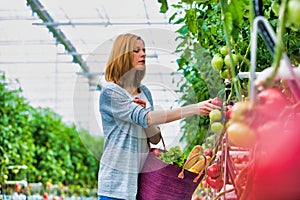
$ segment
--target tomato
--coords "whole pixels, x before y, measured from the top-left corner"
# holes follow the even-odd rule
[[[228,71],[228,69],[223,69],[225,70],[220,71],[220,77],[224,79],[227,79],[229,74]]]
[[[231,114],[233,105],[227,105],[226,107],[226,111],[225,115],[227,119],[230,119],[231,118]]]
[[[224,127],[222,123],[220,122],[213,122],[211,125],[211,131],[216,134],[219,135],[223,132]]]
[[[215,109],[213,110],[209,113],[209,117],[212,123],[213,122],[218,121],[222,119],[222,114],[220,110],[219,109]]]
[[[260,116],[268,119],[269,120],[273,120],[277,118],[283,111],[287,105],[287,101],[285,97],[279,89],[275,88],[269,88],[260,92],[257,97],[257,103],[255,106],[255,110],[258,116]]]
[[[203,154],[206,156],[208,156],[212,157],[213,153],[213,150],[211,148],[207,148],[204,152]]]
[[[300,27],[300,1],[298,0],[291,0],[288,2],[287,11],[287,15],[288,21],[289,23],[298,27]]]
[[[216,70],[218,70],[216,71],[222,70],[224,62],[223,59],[220,54],[215,54],[212,59],[211,62],[212,67]]]
[[[247,121],[251,113],[253,107],[253,103],[250,101],[241,101],[236,103],[231,107],[231,111],[230,116],[233,121],[239,121],[243,122]]]
[[[195,200],[203,200],[203,198],[199,196],[196,196],[192,199]]]
[[[16,192],[20,192],[21,190],[21,185],[19,183],[15,183],[15,190]]]
[[[160,157],[162,154],[162,152],[157,148],[151,148],[151,152],[157,157]]]
[[[44,200],[48,200],[48,193],[44,192],[43,197]]]
[[[210,176],[212,178],[216,178],[220,176],[221,172],[220,167],[218,163],[214,163],[208,167],[206,172],[208,176]]]
[[[206,179],[207,184],[212,188],[216,190],[218,190],[222,189],[223,185],[223,180],[220,178],[215,178],[217,179],[212,178],[209,176],[207,176]]]
[[[219,51],[223,56],[225,56],[229,53],[229,49],[228,46],[224,46],[220,48]]]
[[[239,122],[232,122],[228,127],[226,131],[228,135],[228,137],[229,143],[238,147],[247,148],[252,147],[256,140],[256,135],[254,131],[254,130],[247,125],[243,123]]]
[[[300,162],[299,158],[300,152],[299,127],[300,118],[293,120],[289,118],[285,118],[277,121],[277,123],[271,123],[274,121],[269,121],[268,125],[261,128],[260,130],[269,131],[269,137],[262,136],[257,148],[259,151],[255,152],[254,157],[256,164],[253,169],[254,175],[252,190],[248,192],[252,197],[248,199],[262,200],[269,199],[275,200],[273,199],[300,199],[300,192],[299,188],[300,182]],[[287,130],[284,125],[289,122]],[[293,128],[289,129],[291,125]]]
[[[222,106],[222,99],[218,97],[215,97],[215,98],[211,100],[211,103],[218,106]]]
[[[225,56],[224,61],[224,62],[227,67],[230,67],[230,55],[229,54]],[[234,63],[234,65],[235,67],[238,63],[238,58],[236,54],[232,54],[233,59]]]

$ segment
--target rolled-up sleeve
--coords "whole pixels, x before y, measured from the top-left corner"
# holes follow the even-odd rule
[[[126,92],[119,88],[113,87],[106,87],[108,88],[103,88],[100,98],[100,109],[101,113],[112,115],[115,121],[119,120],[126,121],[128,122],[137,124],[143,127],[148,127],[147,118],[147,114],[150,110],[144,108],[140,105],[134,102],[133,101],[126,93]]]

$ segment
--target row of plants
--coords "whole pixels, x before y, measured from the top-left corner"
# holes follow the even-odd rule
[[[62,117],[49,108],[33,107],[22,94],[22,89],[17,80],[8,80],[4,72],[1,72],[0,77],[0,163],[0,183],[4,184],[8,180],[22,180],[26,179],[28,183],[41,183],[44,185],[55,184],[73,187],[96,188],[98,167],[103,145],[103,138],[90,135],[88,131],[82,129],[80,130],[73,124],[68,124],[63,121]]]
[[[178,83],[180,92],[184,94],[179,101],[183,104],[188,104],[219,96],[227,105],[231,101],[241,101],[248,96],[250,80],[238,76],[238,72],[250,72],[251,29],[254,18],[253,1],[249,0],[233,0],[229,1],[223,0],[181,0],[174,4],[169,5],[167,0],[158,0],[161,6],[160,12],[165,13],[169,11],[169,6],[173,7],[175,11],[168,22],[182,26],[176,31],[178,34],[177,40],[181,43],[177,46],[176,52],[181,56],[178,60],[178,71],[184,75],[184,79]],[[263,0],[260,8],[263,12],[264,16],[268,21],[275,32],[280,32],[281,47],[285,50],[292,63],[296,66],[300,63],[299,51],[300,49],[300,41],[299,24],[296,19],[298,18],[297,9],[300,1],[294,0],[285,1],[277,0]],[[188,153],[195,144],[202,144],[206,142],[206,138],[209,133],[209,129],[210,123],[208,117],[203,117],[193,116],[182,120],[182,132],[184,133],[181,139],[188,144],[185,150]],[[256,70],[259,72],[271,66],[274,58],[268,47],[262,38],[258,37],[257,47],[256,52],[258,56]],[[284,13],[287,13],[285,22],[279,26],[280,18],[280,14],[279,9],[282,4],[285,4]],[[225,95],[225,86],[230,86],[229,94]],[[285,30],[283,32],[277,29]]]

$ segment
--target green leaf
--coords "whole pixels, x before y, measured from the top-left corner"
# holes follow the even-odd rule
[[[162,13],[166,13],[168,9],[168,5],[167,0],[158,0],[159,3],[161,3],[160,12]]]

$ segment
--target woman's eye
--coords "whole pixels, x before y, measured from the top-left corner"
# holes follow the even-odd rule
[[[133,50],[133,52],[138,53],[140,51],[138,50]]]

